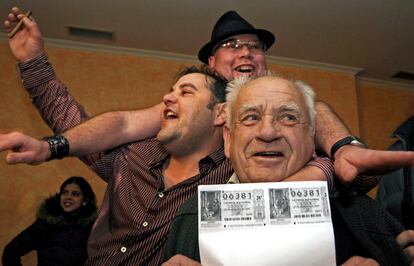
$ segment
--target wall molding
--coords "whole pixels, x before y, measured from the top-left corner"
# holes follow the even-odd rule
[[[356,79],[357,85],[372,86],[377,86],[389,88],[403,89],[407,89],[414,90],[414,84],[410,84],[401,82],[388,81],[370,78],[364,77],[358,77],[357,75]]]
[[[170,60],[174,61],[187,62],[193,64],[198,64],[200,63],[195,55],[191,55],[158,51],[141,49],[129,48],[82,42],[72,41],[50,38],[44,38],[46,46],[85,51],[99,52],[142,57],[153,59]],[[414,85],[400,82],[396,82],[360,77],[357,74],[364,70],[360,68],[331,64],[283,57],[271,56],[267,56],[266,60],[268,64],[273,64],[277,65],[316,69],[324,71],[338,72],[355,76],[358,83],[368,85],[372,85],[388,87],[393,87],[405,89],[414,89]],[[7,42],[8,38],[5,33],[0,33],[0,41]]]
[[[364,69],[360,68],[338,65],[312,61],[297,59],[283,57],[271,56],[267,56],[265,61],[269,64],[273,64],[285,66],[289,66],[303,68],[307,68],[316,69],[324,71],[337,72],[351,75],[355,76]]]
[[[86,51],[109,53],[116,54],[136,56],[149,58],[187,62],[193,64],[199,64],[198,58],[194,55],[190,55],[166,52],[122,47],[73,41],[50,38],[44,38],[45,44],[48,46],[53,47]],[[291,66],[295,67],[316,69],[326,71],[338,72],[352,75],[356,75],[363,69],[359,68],[338,65],[316,62],[283,57],[271,56],[267,56],[266,60],[268,64],[274,64],[284,66]],[[7,42],[8,36],[4,33],[0,33],[0,40]]]

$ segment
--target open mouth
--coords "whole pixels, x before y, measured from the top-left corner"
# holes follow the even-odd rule
[[[68,207],[72,206],[74,204],[71,202],[63,202],[63,206]]]
[[[255,71],[255,67],[252,65],[239,65],[241,66],[237,66],[234,70],[241,73],[245,74],[249,74],[254,72]]]
[[[165,110],[164,113],[164,118],[167,119],[174,119],[178,118],[177,112],[176,114],[174,111],[170,110]]]

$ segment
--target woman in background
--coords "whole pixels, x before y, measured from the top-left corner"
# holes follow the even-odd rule
[[[21,257],[33,250],[37,250],[38,261],[38,265],[83,265],[87,257],[86,245],[89,234],[96,216],[96,197],[89,183],[82,177],[73,176],[68,179],[61,185],[59,193],[46,199],[39,208],[36,221],[12,240],[4,249],[2,260],[3,266],[14,265],[21,265]]]

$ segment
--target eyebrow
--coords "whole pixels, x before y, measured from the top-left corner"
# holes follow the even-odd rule
[[[250,111],[259,111],[263,110],[263,106],[262,105],[248,104],[244,104],[239,110],[239,114],[241,114]],[[276,109],[278,112],[285,111],[293,111],[300,112],[300,110],[299,106],[295,103],[291,103],[289,104],[283,105]]]
[[[180,85],[179,88],[189,87],[197,91],[198,91],[197,87],[192,83],[184,83]]]
[[[279,111],[295,111],[300,112],[300,110],[299,106],[295,103],[290,103],[292,104],[283,105],[278,108]]]
[[[244,105],[239,109],[239,113],[241,114],[249,111],[256,111],[264,109],[262,105],[246,104]]]

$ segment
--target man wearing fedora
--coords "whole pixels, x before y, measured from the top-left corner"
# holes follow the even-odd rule
[[[87,118],[83,109],[68,92],[66,87],[57,79],[44,51],[42,37],[36,22],[23,16],[19,8],[13,8],[5,23],[5,28],[9,33],[19,19],[23,20],[24,28],[9,40],[11,51],[19,63],[20,72],[24,85],[33,100],[34,105],[39,109],[46,121],[56,134],[61,134],[48,139],[47,144],[51,150],[46,151],[46,156],[35,157],[28,153],[15,154],[8,157],[10,163],[24,162],[29,163],[41,162],[53,158],[62,158],[68,155],[76,156],[85,155],[104,150],[141,139],[156,135],[160,128],[161,120],[153,119],[163,113],[166,118],[180,118],[173,109],[164,112],[166,103],[175,102],[174,98],[164,99],[163,103],[145,110],[130,112],[110,112],[84,122]],[[219,74],[229,80],[241,75],[260,76],[265,72],[266,68],[264,52],[274,43],[274,35],[267,31],[256,29],[234,11],[230,11],[221,17],[214,28],[211,41],[202,48],[199,55],[200,60],[206,63]],[[124,246],[108,241],[105,249],[112,250],[108,256],[114,258],[119,258],[124,264],[134,264],[130,261],[121,260],[123,256],[133,256],[129,253],[141,239],[137,238],[132,234],[124,240],[129,244]],[[358,156],[361,157],[364,150],[353,145],[356,140],[350,141],[349,137],[335,145],[332,154],[337,159],[335,163],[343,161],[338,156],[352,156],[352,149],[360,149]],[[118,190],[112,191],[108,190],[107,197],[114,197],[112,201],[105,201],[102,210],[126,217],[128,213],[119,213],[116,204],[120,203],[116,197],[125,191]],[[331,173],[324,164],[316,163],[319,167],[311,166],[307,167],[304,171],[310,171],[297,178],[303,177],[320,179]],[[346,158],[345,162],[352,162],[350,166],[351,173],[343,175],[350,180],[363,169],[369,169],[359,160]],[[128,228],[131,232],[137,230],[147,236],[161,233],[144,220],[134,228]],[[118,174],[122,175],[136,171],[135,156],[124,158],[132,161]],[[111,167],[104,167],[98,174],[107,178],[120,169]],[[343,136],[347,136],[348,132],[340,123],[336,134],[331,133],[333,126],[329,127],[331,134],[339,139]],[[98,222],[102,222],[113,229],[110,233],[114,234],[116,226],[120,226],[115,218],[102,221],[98,218]],[[167,198],[165,190],[153,195],[157,202]],[[147,252],[155,252],[151,256],[159,259],[159,251],[164,243],[160,242],[156,249]],[[148,217],[158,216],[158,211],[148,205]],[[325,149],[328,153],[336,139],[324,142]],[[175,213],[178,207],[175,201],[168,214]],[[212,158],[214,164],[216,159],[223,158],[222,150],[218,150],[218,157]],[[159,261],[155,259],[144,264],[155,264]],[[171,220],[166,219],[163,225],[168,227]],[[101,161],[101,163],[111,165],[111,161]],[[22,142],[20,147],[24,150],[26,142]],[[160,176],[163,176],[165,169],[161,169]],[[181,185],[185,187],[187,183],[185,179]],[[132,223],[125,223],[124,226],[132,226]],[[323,119],[331,121],[337,118]],[[186,145],[180,146],[185,151]],[[139,256],[146,256],[143,251]],[[205,172],[204,167],[199,174]],[[322,125],[332,125],[327,122]],[[58,115],[65,112],[65,116]],[[137,222],[133,218],[130,222]],[[88,158],[93,160],[93,155]],[[12,134],[10,138],[17,136]],[[166,182],[163,178],[160,182]],[[132,200],[131,206],[135,205]]]

